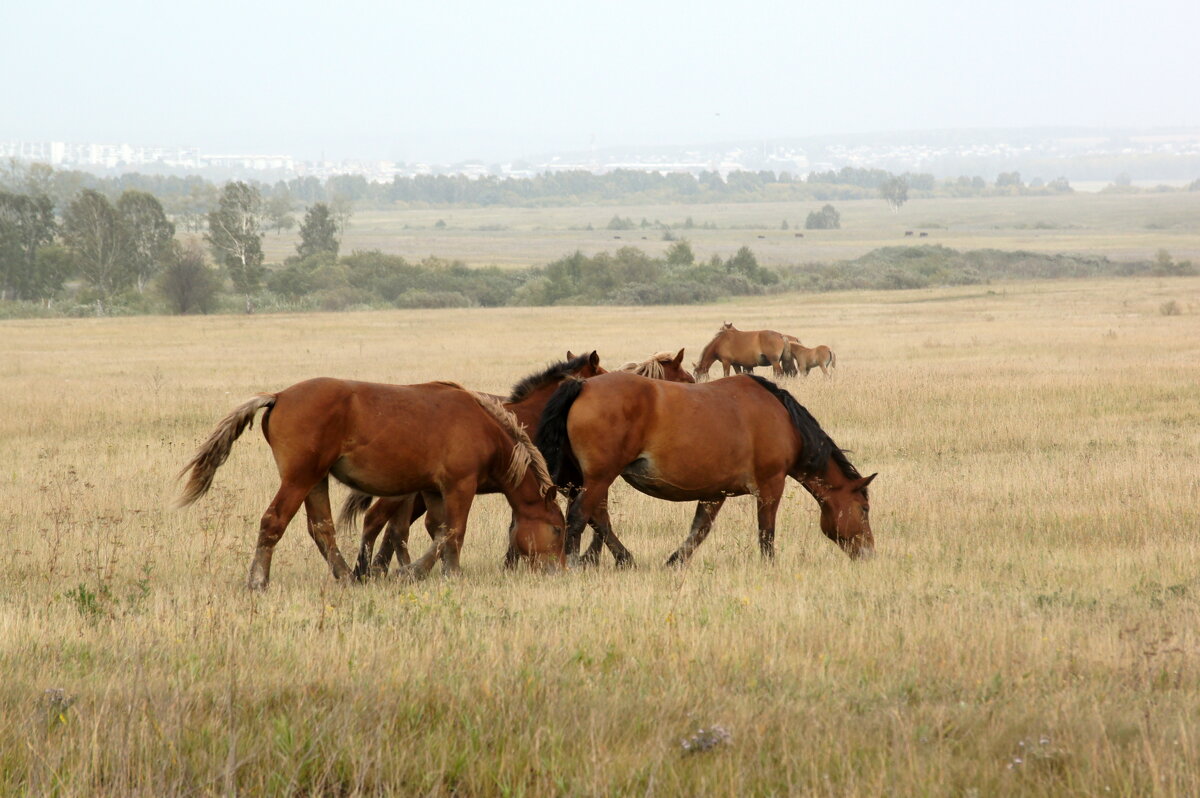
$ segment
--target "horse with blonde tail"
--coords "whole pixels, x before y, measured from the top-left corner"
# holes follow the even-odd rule
[[[274,394],[261,394],[234,409],[217,426],[179,475],[188,477],[178,504],[191,505],[207,492],[235,442],[262,409],[262,432],[273,453],[281,484],[262,517],[247,586],[258,591],[268,586],[274,549],[302,503],[306,509],[309,533],[336,580],[346,579],[351,572],[337,546],[329,497],[330,476],[358,492],[379,496],[421,495],[428,506],[433,545],[408,571],[414,577],[426,576],[440,557],[447,573],[457,572],[468,514],[475,494],[487,488],[504,494],[514,514],[509,537],[519,551],[539,565],[562,563],[564,519],[543,459],[514,417],[493,400],[449,382],[402,386],[320,378],[299,383]]]

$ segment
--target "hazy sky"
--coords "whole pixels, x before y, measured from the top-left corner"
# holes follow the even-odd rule
[[[1200,126],[1200,4],[1197,0],[944,2],[892,0],[843,0],[839,2],[539,2],[212,2],[183,5],[169,2],[6,0],[0,13],[0,138],[196,145],[208,152],[271,152],[313,157],[449,161],[470,158],[493,160],[593,146],[679,144],[845,133],[983,127],[1061,126]]]

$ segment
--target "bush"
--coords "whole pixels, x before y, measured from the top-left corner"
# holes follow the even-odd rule
[[[805,229],[840,229],[840,214],[831,204],[827,204],[822,207],[820,211],[813,211],[808,214],[805,224]]]
[[[418,308],[452,308],[471,307],[475,304],[465,295],[459,292],[410,290],[397,297],[393,304],[399,308],[411,309]]]

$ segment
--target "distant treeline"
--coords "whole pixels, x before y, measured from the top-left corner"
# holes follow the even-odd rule
[[[1009,278],[1151,273],[1168,275],[1192,273],[1191,263],[1176,263],[1164,250],[1153,263],[1115,263],[1104,258],[981,251],[962,253],[942,247],[886,247],[854,261],[779,269],[761,267],[751,250],[743,246],[733,257],[698,260],[689,243],[665,228],[663,238],[673,242],[663,257],[653,257],[632,246],[587,257],[579,251],[544,266],[523,270],[477,269],[431,257],[417,264],[375,251],[339,257],[340,239],[350,212],[344,204],[315,202],[305,211],[295,255],[278,264],[266,264],[261,242],[269,226],[296,226],[294,217],[278,218],[272,207],[291,208],[244,182],[226,183],[200,216],[204,244],[176,239],[177,225],[155,194],[127,185],[114,200],[98,189],[83,188],[61,207],[51,193],[58,172],[34,167],[20,174],[16,192],[0,185],[0,315],[174,312],[204,313],[231,308],[236,301],[247,313],[259,309],[321,309],[576,304],[684,304],[709,302],[727,297],[792,289],[907,288],[941,284],[962,284]],[[903,203],[915,177],[845,170],[824,177],[869,183],[879,178],[879,194],[895,207]],[[828,204],[805,222],[810,229],[838,227],[838,211]],[[624,230],[634,222],[614,216],[608,226]],[[1002,176],[1002,187],[1019,187],[1019,175]]]
[[[904,180],[911,197],[1052,194],[1072,191],[1065,178],[1024,180],[1018,172],[1003,173],[990,183],[980,176],[938,180],[928,173],[893,174],[885,170],[847,167],[837,171],[815,172],[803,176],[767,171],[702,172],[698,175],[620,170],[599,174],[583,171],[552,172],[529,177],[468,177],[464,175],[424,175],[394,178],[391,182],[372,183],[360,175],[340,175],[327,178],[303,177],[271,184],[249,181],[281,216],[318,202],[362,208],[484,206],[544,206],[577,204],[753,202],[766,201],[825,201],[878,198],[881,187],[890,180]],[[173,176],[130,173],[115,177],[102,177],[79,171],[55,170],[40,164],[29,166],[10,163],[6,173],[0,169],[0,187],[12,191],[31,184],[61,208],[86,188],[115,199],[129,189],[154,195],[181,229],[199,230],[208,211],[214,207],[222,186],[197,176]]]

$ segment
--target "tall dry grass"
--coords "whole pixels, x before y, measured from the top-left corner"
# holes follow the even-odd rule
[[[10,322],[0,325],[0,516],[7,531],[0,569],[0,790],[8,795],[459,794],[1197,795],[1200,791],[1199,547],[1200,279],[1039,284],[898,293],[792,296],[703,308],[420,311],[343,315]],[[633,572],[602,568],[552,577],[500,569],[508,511],[496,496],[478,499],[464,553],[462,579],[337,586],[297,519],[279,546],[268,593],[250,596],[243,586],[260,514],[276,487],[270,453],[256,429],[239,441],[210,495],[189,511],[170,511],[174,475],[219,417],[245,396],[320,374],[403,383],[446,377],[495,393],[568,349],[596,348],[610,365],[685,345],[694,355],[722,320],[786,330],[838,352],[837,376],[786,383],[865,473],[880,471],[871,493],[878,557],[854,564],[818,533],[815,506],[799,486],[788,488],[773,567],[759,562],[751,500],[732,500],[688,570],[664,570],[660,564],[686,533],[691,507],[653,501],[622,485],[614,491],[615,528],[640,561]],[[1168,318],[1158,308],[1170,299],[1186,311]],[[341,531],[342,551],[354,550],[354,534]]]

